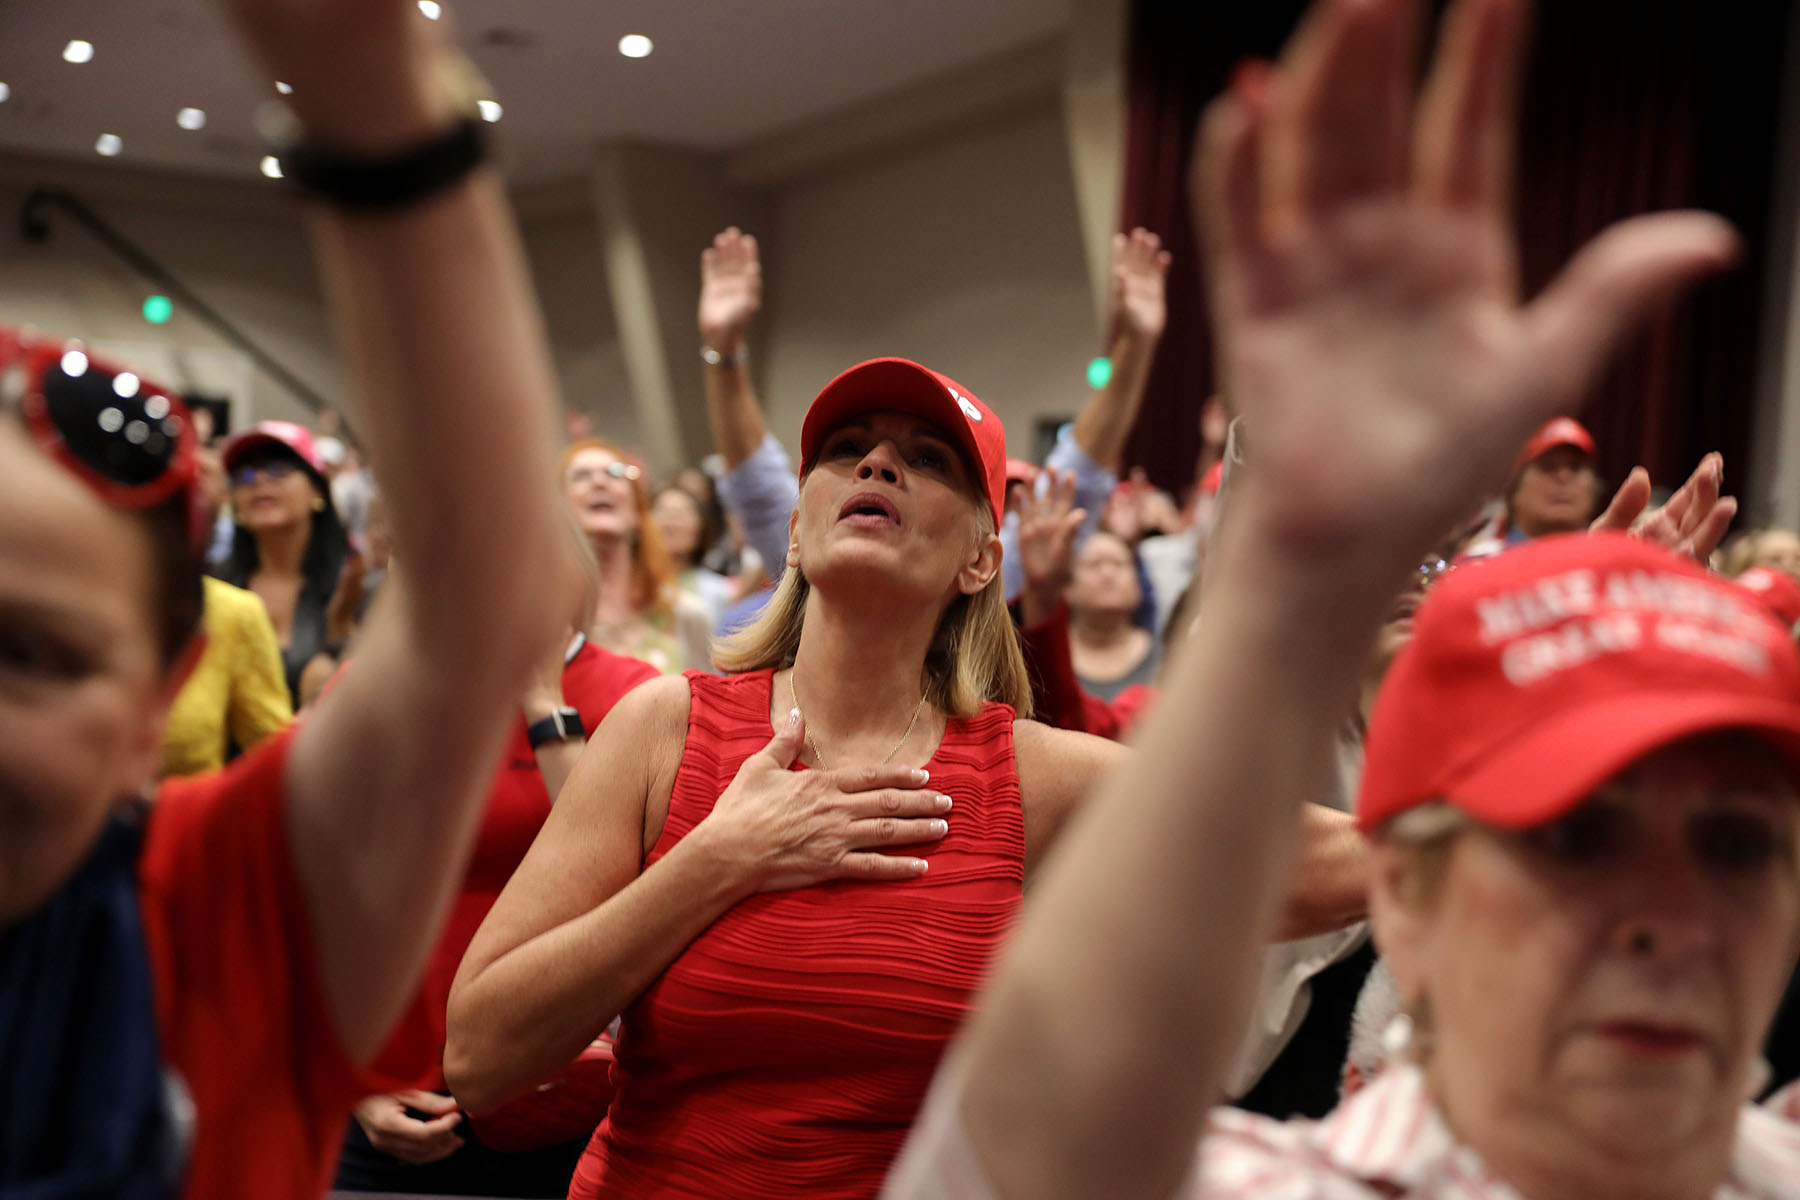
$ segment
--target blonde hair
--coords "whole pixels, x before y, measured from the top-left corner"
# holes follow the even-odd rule
[[[646,474],[640,466],[638,478],[631,481],[638,526],[632,545],[633,554],[632,603],[639,612],[653,610],[665,616],[673,613],[677,577],[673,562],[651,513],[652,504]],[[568,470],[576,456],[587,450],[600,450],[625,463],[632,464],[632,457],[616,446],[600,438],[589,437],[575,441],[564,449],[559,466],[559,479],[566,485]]]
[[[946,715],[966,718],[977,714],[986,701],[1009,704],[1021,718],[1032,715],[1031,687],[1018,637],[1005,601],[1003,575],[999,570],[979,593],[957,596],[942,615],[922,667],[922,686],[925,698]],[[715,644],[714,663],[722,672],[733,673],[792,667],[799,644],[811,585],[796,565],[784,571],[772,597],[754,623]],[[985,502],[977,502],[977,542],[995,535],[993,514]]]

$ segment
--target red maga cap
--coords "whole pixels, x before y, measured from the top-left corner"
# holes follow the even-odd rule
[[[1526,444],[1517,461],[1517,465],[1521,467],[1551,450],[1561,446],[1574,446],[1590,459],[1596,456],[1597,451],[1595,442],[1590,432],[1575,419],[1567,417],[1558,417],[1549,422],[1536,432]]]
[[[1633,762],[1663,746],[1708,731],[1742,729],[1764,737],[1800,767],[1800,654],[1790,633],[1738,586],[1642,539],[1610,533],[1554,535],[1456,570],[1435,587],[1418,612],[1412,640],[1394,660],[1373,710],[1357,818],[1369,830],[1416,806],[1440,800],[1493,827],[1525,828],[1556,819]]]
[[[1791,628],[1800,623],[1800,582],[1787,572],[1764,566],[1752,566],[1737,576],[1734,582],[1754,595],[1777,619]]]
[[[894,411],[915,415],[942,429],[962,452],[998,522],[1005,507],[1006,465],[1004,428],[998,417],[967,389],[950,378],[909,360],[889,357],[871,360],[852,366],[830,381],[814,400],[804,419],[801,435],[801,474],[805,474],[813,465],[828,433],[846,420],[865,412]]]

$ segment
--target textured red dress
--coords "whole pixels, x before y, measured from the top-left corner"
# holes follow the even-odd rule
[[[973,718],[952,720],[929,766],[932,787],[954,798],[947,837],[928,850],[929,874],[906,882],[843,882],[755,896],[736,905],[696,939],[625,1015],[613,1076],[618,1092],[576,1173],[570,1200],[633,1198],[832,1200],[875,1197],[914,1120],[946,1045],[965,1017],[1022,899],[1024,835],[1009,706],[991,703]],[[772,671],[721,678],[689,672],[692,700],[686,743],[665,826],[645,865],[655,862],[708,814],[745,759],[769,742]]]

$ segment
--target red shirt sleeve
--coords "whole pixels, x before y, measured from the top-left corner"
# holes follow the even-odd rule
[[[1083,691],[1075,674],[1069,642],[1067,607],[1061,605],[1052,616],[1039,624],[1020,628],[1021,645],[1032,684],[1034,708],[1037,719],[1049,725],[1114,739],[1122,736],[1122,723],[1111,705]]]
[[[346,1054],[329,1015],[307,907],[288,839],[286,765],[296,726],[288,727],[221,772],[166,783],[152,809],[139,871],[143,915],[154,983],[163,1060],[181,1076],[196,1106],[196,1130],[183,1197],[316,1198],[326,1189],[349,1110],[360,1097],[393,1085],[363,1070]]]

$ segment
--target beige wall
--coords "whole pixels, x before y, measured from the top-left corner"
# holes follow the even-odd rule
[[[102,349],[129,356],[140,369],[170,386],[232,394],[239,419],[304,416],[307,412],[281,385],[251,368],[249,359],[178,304],[170,322],[153,326],[142,317],[142,300],[157,289],[99,246],[87,232],[57,210],[51,210],[51,238],[42,244],[25,240],[15,218],[33,183],[48,183],[71,190],[244,330],[309,385],[327,396],[336,395],[341,382],[330,350],[323,307],[295,207],[279,194],[208,181],[151,178],[22,160],[0,160],[0,321],[34,325],[47,333],[82,337]]]
[[[599,236],[592,214],[572,214],[528,220],[521,227],[530,269],[538,292],[566,404],[593,417],[596,433],[630,447],[641,440],[602,270]]]
[[[1058,100],[1052,94],[1027,109],[754,189],[736,187],[696,163],[634,150],[651,167],[633,176],[643,246],[658,285],[656,307],[687,458],[707,448],[692,322],[698,256],[711,225],[739,219],[765,242],[768,300],[754,340],[757,373],[776,432],[792,444],[807,401],[830,375],[861,358],[892,353],[918,358],[962,380],[1012,425],[1014,450],[1029,453],[1031,417],[1072,414],[1087,395],[1082,372],[1097,343],[1067,142]],[[76,334],[137,356],[142,370],[176,375],[171,384],[243,393],[238,418],[307,418],[306,411],[190,314],[153,327],[140,317],[141,300],[152,288],[64,220],[47,246],[20,240],[13,217],[32,182],[54,181],[80,194],[329,399],[339,397],[342,383],[298,210],[279,187],[133,176],[110,167],[0,159],[0,319]],[[521,220],[528,257],[568,403],[594,416],[597,431],[629,445],[647,447],[648,431],[636,410],[610,297],[592,190],[575,187],[524,200]]]
[[[863,358],[891,354],[915,358],[958,379],[982,397],[1008,424],[1013,452],[1030,452],[1030,420],[1044,414],[1072,415],[1087,396],[1083,367],[1098,345],[1061,112],[1054,102],[842,170],[815,175],[785,186],[776,197],[775,257],[765,265],[769,293],[763,342],[765,399],[775,430],[792,445],[810,397],[836,372]]]

